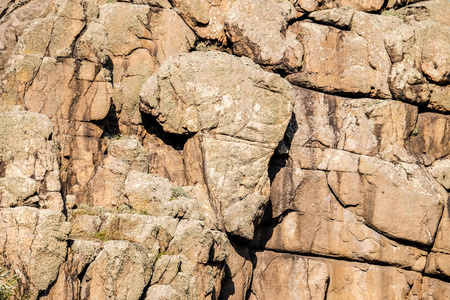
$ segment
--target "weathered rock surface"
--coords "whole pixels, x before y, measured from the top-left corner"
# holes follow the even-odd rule
[[[11,270],[17,275],[20,282],[20,294],[30,294],[35,300],[39,292],[44,291],[56,280],[60,266],[65,261],[67,252],[67,241],[70,230],[70,224],[66,222],[63,214],[54,210],[40,210],[36,208],[22,207],[16,208],[2,208],[0,211],[1,220],[0,227],[0,239],[1,265],[6,267]]]
[[[82,284],[81,294],[81,298],[89,298],[106,299],[110,298],[123,299],[139,299],[152,275],[151,268],[157,256],[148,254],[144,246],[135,244],[125,241],[108,241],[104,243],[104,248],[88,268]]]
[[[326,293],[330,280],[330,271],[325,263],[320,261],[287,254],[279,254],[268,251],[256,253],[257,266],[254,271],[254,281],[251,288],[253,299],[324,299],[328,296]]]
[[[14,110],[0,114],[0,157],[0,173],[1,207],[10,207],[26,205],[59,210],[63,210],[63,201],[60,193],[61,187],[59,178],[58,145],[53,136],[53,131],[51,122],[45,115],[34,113]]]
[[[100,238],[105,241],[105,254],[101,252],[94,262],[90,265],[87,271],[88,279],[83,279],[82,292],[89,293],[95,292],[96,297],[109,293],[115,297],[119,297],[120,292],[118,284],[122,284],[122,289],[131,289],[139,292],[137,298],[142,297],[142,286],[149,286],[146,294],[148,299],[153,299],[153,293],[168,299],[190,299],[214,297],[218,297],[224,273],[223,264],[229,253],[229,241],[224,233],[212,230],[201,221],[193,219],[181,220],[166,216],[157,217],[137,214],[118,214],[108,213],[97,216],[90,216],[77,213],[73,215],[73,227],[71,236],[77,239]],[[139,287],[134,287],[134,280],[121,282],[120,274],[112,274],[98,277],[97,273],[108,272],[109,269],[102,269],[107,262],[102,261],[113,259],[112,253],[119,250],[117,261],[124,264],[127,259],[122,256],[129,252],[137,251],[148,258],[142,258],[116,269],[117,272],[131,272],[130,277],[137,276]],[[103,280],[110,278],[106,284],[94,284],[89,280]],[[111,284],[117,286],[104,290],[107,284]],[[150,262],[144,269],[140,264]],[[130,298],[136,297],[129,294],[126,299]],[[147,276],[145,272],[150,272],[151,277]],[[139,281],[144,277],[144,282]]]
[[[414,295],[422,299],[422,294],[416,294],[422,278],[420,273],[402,270],[393,267],[379,266],[334,260],[309,257],[265,251],[255,253],[258,264],[255,270],[254,279],[252,286],[253,299],[271,299],[279,297],[285,299],[367,299],[413,299]],[[290,280],[297,280],[289,285],[285,282]],[[286,271],[280,272],[281,268]]]
[[[376,39],[380,32],[385,32],[387,28],[396,28],[398,24],[381,20],[369,20],[373,23],[377,22],[383,29],[373,26],[369,28],[365,25],[350,31],[339,30],[333,27],[305,22],[298,22],[291,26],[297,35],[297,39],[304,45],[304,62],[299,72],[290,75],[286,78],[294,84],[320,90],[331,93],[350,94],[380,98],[391,98],[391,93],[387,82],[390,66],[389,58],[380,41]],[[367,19],[358,20],[356,16],[352,17],[352,27],[368,23]]]
[[[224,42],[225,40],[224,25],[226,12],[229,10],[234,1],[232,0],[217,0],[211,1],[205,0],[201,0],[193,2],[188,0],[176,0],[171,2],[173,6],[177,9],[185,21],[195,32],[200,37],[206,39],[215,39]]]
[[[267,164],[274,150],[281,139],[291,115],[291,102],[292,90],[288,83],[278,76],[264,71],[249,60],[217,52],[200,52],[182,56],[163,65],[155,76],[148,79],[141,92],[141,110],[155,116],[166,131],[179,134],[198,133],[185,144],[185,162],[193,167],[187,175],[188,183],[204,185],[211,205],[228,233],[250,240],[253,236],[254,226],[267,200],[268,192]]]
[[[443,115],[431,113],[424,113],[419,115],[415,129],[416,129],[416,133],[411,139],[412,149],[420,159],[421,163],[428,166],[438,159],[445,157],[450,153],[449,144],[450,117],[447,115]]]
[[[45,114],[51,119],[61,146],[61,154],[67,191],[81,200],[86,191],[86,186],[105,149],[105,144],[100,138],[104,132],[108,135],[145,133],[138,107],[140,89],[145,80],[154,73],[162,62],[171,57],[190,50],[195,46],[196,36],[179,15],[166,3],[117,3],[113,1],[71,0],[58,0],[10,2],[10,9],[6,9],[0,25],[0,72],[1,106],[3,110],[12,105],[19,105],[28,110]]]
[[[135,139],[120,139],[111,141],[107,149],[108,154],[103,160],[93,175],[87,186],[87,197],[84,201],[94,206],[118,206],[126,202],[124,198],[125,188],[125,182],[128,174],[132,170],[143,173],[148,172],[148,163],[143,146]]]
[[[298,185],[294,187],[296,193],[286,198],[279,198],[273,193],[271,199],[274,209],[273,216],[284,214],[279,223],[274,226],[261,227],[258,238],[255,240],[258,247],[295,253],[312,253],[325,256],[342,257],[353,260],[360,261],[368,260],[382,262],[419,271],[424,269],[427,252],[413,247],[404,245],[386,237],[366,225],[365,220],[358,216],[358,203],[352,203],[340,202],[329,188],[325,172],[321,171],[303,171],[300,178],[295,176],[284,178],[285,182],[291,182],[298,179]],[[401,222],[388,223],[399,226],[405,225]],[[280,184],[277,177],[274,181],[274,185]],[[285,170],[286,174],[294,171]]]
[[[296,157],[307,156],[306,152],[296,147],[319,148],[329,148],[343,150],[347,152],[379,157],[391,161],[399,161],[414,163],[418,160],[409,148],[409,141],[413,132],[417,127],[417,108],[399,101],[367,99],[353,99],[329,95],[300,88],[296,88],[296,96],[298,103],[294,108],[297,123],[297,127],[291,148]],[[302,168],[311,168],[306,160],[304,165],[300,164]],[[437,143],[430,143],[435,147],[439,147]],[[316,160],[315,164],[320,164],[320,160]],[[305,160],[300,158],[301,163]],[[347,168],[351,167],[349,162]]]
[[[252,299],[448,299],[450,294],[449,138],[450,84],[450,5],[448,0],[335,0],[198,0],[6,0],[0,3],[0,236],[0,267],[18,276],[18,286],[13,288],[13,299]]]
[[[244,55],[250,58],[256,62],[265,65],[277,65],[286,64],[292,69],[300,68],[303,54],[303,47],[290,32],[286,32],[288,22],[296,17],[296,11],[292,4],[287,1],[273,1],[253,0],[251,1],[236,1],[228,12],[225,22],[226,30],[232,44],[234,53],[239,56]]]
[[[83,240],[73,240],[72,245],[68,248],[68,252],[66,260],[60,267],[57,281],[55,282],[47,296],[40,298],[43,299],[49,300],[66,299],[80,299],[81,283],[80,279],[85,273],[88,267],[100,253],[102,247],[99,242]]]

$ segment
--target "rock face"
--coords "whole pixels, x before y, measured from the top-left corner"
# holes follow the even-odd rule
[[[450,299],[450,4],[448,0],[332,0],[5,0],[0,5],[0,298],[44,300],[79,299],[261,300],[268,299]]]
[[[141,111],[154,115],[165,130],[177,134],[197,134],[185,144],[185,162],[193,168],[187,172],[188,183],[201,185],[207,193],[210,203],[218,218],[228,233],[250,240],[253,238],[253,227],[262,213],[262,209],[268,199],[268,187],[267,166],[270,158],[282,137],[291,116],[292,89],[289,84],[278,76],[264,71],[250,60],[218,52],[200,52],[181,56],[177,59],[163,64],[158,72],[145,83],[141,92]]]
[[[61,186],[59,178],[58,145],[53,138],[53,129],[50,121],[45,115],[15,110],[0,114],[0,154],[0,179],[1,207],[34,206],[59,210],[63,210],[63,200],[61,196]]]
[[[32,295],[36,297],[39,292],[44,291],[56,280],[60,265],[65,261],[67,250],[67,241],[70,230],[70,224],[66,222],[63,214],[53,210],[40,210],[36,208],[22,207],[16,208],[2,208],[0,214],[2,218],[0,238],[1,250],[1,264],[7,266],[17,275],[19,280],[23,283],[20,287],[20,293]]]

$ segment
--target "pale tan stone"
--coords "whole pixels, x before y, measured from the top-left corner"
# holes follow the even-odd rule
[[[0,179],[0,203],[1,207],[6,207],[23,206],[26,204],[33,204],[33,202],[30,203],[30,197],[34,195],[37,192],[36,187],[36,183],[33,179],[26,177],[4,177]]]
[[[148,162],[144,148],[137,139],[129,138],[112,140],[108,147],[108,154],[101,162],[87,185],[86,196],[85,200],[95,206],[103,206],[116,207],[128,201],[125,198],[125,183],[128,173],[133,170],[139,172],[148,172]]]
[[[445,159],[438,160],[433,163],[429,168],[430,172],[433,176],[446,190],[450,190],[450,162],[448,158],[443,158]]]
[[[94,260],[101,250],[101,245],[97,242],[82,240],[74,240],[73,244],[69,247],[66,261],[60,267],[57,280],[48,293],[49,294],[41,298],[47,300],[70,299],[80,299],[80,294],[81,282],[79,278],[83,273],[91,262]]]
[[[321,171],[309,171],[303,170],[303,176],[296,187],[293,198],[271,198],[274,208],[278,208],[278,211],[274,211],[274,216],[281,214],[280,207],[286,212],[281,222],[273,226],[262,227],[255,237],[255,245],[269,249],[298,253],[311,253],[326,256],[342,257],[358,261],[377,261],[413,269],[419,271],[423,269],[425,265],[427,252],[411,246],[403,245],[381,234],[364,224],[364,220],[357,215],[360,206],[344,208],[341,203],[348,203],[353,206],[352,199],[339,203],[329,188],[325,173]],[[393,223],[401,227],[403,223]],[[409,228],[413,234],[413,228]]]
[[[20,293],[24,294],[27,289],[34,295],[35,300],[39,291],[45,291],[57,278],[60,265],[65,261],[67,250],[67,237],[70,230],[70,224],[65,222],[65,218],[62,213],[54,210],[39,210],[35,208],[23,207],[17,208],[2,208],[0,212],[2,221],[0,231],[1,258],[3,266],[7,265],[18,277],[23,284],[20,288]]]
[[[369,39],[371,34],[367,32],[367,39],[364,32],[348,31],[342,31],[332,27],[306,22],[297,22],[290,26],[298,35],[299,41],[303,44],[304,50],[303,64],[300,71],[285,77],[294,84],[316,89],[331,93],[348,93],[383,98],[390,98],[391,96],[387,82],[388,73],[385,68],[390,66],[389,58],[386,53],[381,51],[380,45]],[[376,55],[371,55],[375,51],[380,52]]]
[[[351,99],[329,95],[300,88],[296,88],[296,101],[294,111],[297,124],[297,129],[292,141],[292,156],[306,158],[300,160],[303,168],[309,168],[330,169],[339,159],[341,171],[351,171],[356,172],[354,165],[349,160],[353,153],[376,156],[389,160],[398,160],[408,162],[416,162],[416,158],[407,148],[411,134],[416,125],[417,115],[417,107],[397,101],[368,99]],[[344,150],[352,153],[327,149],[321,150],[297,148],[299,146],[321,148],[326,147]],[[348,165],[345,170],[343,164]],[[310,152],[314,153],[308,158]],[[323,165],[329,165],[324,168]]]
[[[416,154],[422,164],[427,166],[432,164],[437,159],[447,156],[450,152],[450,145],[449,141],[450,137],[448,133],[450,129],[450,116],[434,113],[423,113],[418,116],[418,120],[415,127],[415,131],[411,138],[410,146],[412,151]]]
[[[294,255],[284,254],[266,251],[256,253],[256,266],[252,286],[252,293],[259,299],[323,299],[328,296],[327,291],[330,278],[330,271],[328,266],[323,262]]]
[[[434,278],[427,277],[423,277],[421,289],[422,290],[417,293],[418,297],[422,297],[422,299],[441,299],[446,300],[450,299],[450,284]]]
[[[225,37],[224,30],[225,15],[235,1],[231,0],[212,0],[214,1],[202,0],[193,2],[188,0],[176,0],[172,2],[183,18],[190,27],[193,28],[197,35],[203,38],[224,41]]]
[[[363,215],[366,223],[392,237],[408,240],[428,245],[432,243],[443,211],[444,204],[447,199],[447,192],[435,182],[425,168],[414,164],[399,163],[394,164],[371,158],[362,156],[360,160],[359,171],[365,179],[364,189],[366,194]]]
[[[125,299],[139,299],[152,274],[152,267],[155,261],[155,255],[149,254],[144,246],[124,241],[109,241],[104,243],[104,248],[89,266],[83,279],[81,286],[81,298],[88,299],[104,299],[108,298]]]
[[[192,166],[186,173],[188,184],[204,186],[203,191],[209,191],[198,198],[204,203],[208,199],[212,208],[225,227],[230,233],[249,239],[253,237],[253,224],[258,222],[268,195],[268,181],[266,167],[273,152],[284,132],[291,114],[290,98],[292,91],[288,83],[277,76],[263,71],[248,59],[234,57],[227,54],[215,52],[200,52],[182,56],[163,65],[155,76],[151,77],[145,84],[141,92],[141,111],[153,114],[166,131],[179,134],[191,132],[200,132],[185,144],[185,163]],[[229,70],[230,66],[236,71],[231,72],[222,70]],[[238,212],[239,217],[235,217],[233,212]],[[267,87],[261,88],[262,81]],[[233,73],[232,77],[227,76]]]
[[[225,21],[226,31],[233,46],[233,52],[238,56],[244,55],[261,64],[276,65],[281,63],[287,52],[287,47],[286,36],[282,33],[286,31],[288,22],[296,16],[295,8],[287,1],[278,2],[271,0],[267,1],[259,0],[253,0],[251,1],[235,1],[228,13]],[[291,46],[302,49],[301,44],[295,39],[296,45]],[[297,66],[301,66],[301,59]]]

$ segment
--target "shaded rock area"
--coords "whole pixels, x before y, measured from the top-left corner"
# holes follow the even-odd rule
[[[450,299],[450,3],[446,0],[338,0],[332,1],[306,0],[4,0],[0,7],[0,289],[10,277],[10,299],[108,299],[163,300],[206,299],[249,300],[282,299]]]

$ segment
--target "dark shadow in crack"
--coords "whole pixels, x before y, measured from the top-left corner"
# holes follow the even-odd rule
[[[289,153],[291,146],[292,141],[294,136],[298,129],[298,124],[295,117],[295,113],[293,112],[285,133],[284,137],[279,143],[279,144],[271,158],[269,164],[268,171],[270,182],[271,184],[280,170],[287,165],[287,162],[289,158]]]
[[[184,146],[188,139],[195,135],[194,133],[186,134],[175,134],[164,131],[163,127],[159,123],[155,117],[149,114],[146,114],[141,112],[141,116],[144,127],[148,133],[154,135],[160,139],[166,144],[172,146],[176,150],[183,150]]]

